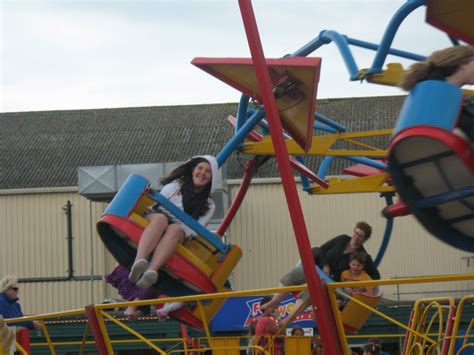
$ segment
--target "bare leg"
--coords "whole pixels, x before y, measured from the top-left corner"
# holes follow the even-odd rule
[[[142,259],[146,259],[154,250],[159,242],[163,234],[168,226],[168,218],[163,214],[159,213],[157,214],[152,214],[147,216],[149,223],[142,234],[138,246],[135,261]]]
[[[158,244],[163,234],[168,226],[168,219],[164,214],[158,213],[160,214],[152,214],[147,216],[149,223],[142,234],[138,245],[136,257],[131,269],[129,276],[129,280],[134,283],[137,283],[141,276],[148,269],[148,262],[146,259],[154,250]]]
[[[184,233],[181,227],[176,224],[170,224],[160,240],[153,253],[152,259],[147,269],[136,283],[137,287],[141,289],[147,288],[155,284],[158,278],[157,270],[162,267],[165,262],[170,258],[175,251],[178,244],[184,239]],[[135,262],[139,264],[139,261]]]
[[[181,302],[170,302],[172,303],[167,303],[161,308],[156,310],[156,315],[160,320],[164,319],[163,320],[167,318],[169,313],[173,312],[183,307],[185,303]]]
[[[261,305],[260,310],[262,311],[269,307],[276,308],[274,307],[278,307],[281,302],[289,293],[283,292],[279,292],[281,293],[275,293],[270,301],[263,305]],[[288,285],[284,285],[280,282],[278,287],[284,287]]]
[[[184,234],[183,230],[179,225],[175,224],[169,225],[154,251],[151,262],[150,261],[149,269],[153,270],[157,270],[161,268],[166,261],[170,258],[175,251],[178,244],[182,242],[184,238]]]
[[[138,317],[138,307],[134,306],[128,306],[124,313],[125,316],[127,316],[128,320],[136,320]],[[140,299],[136,298],[132,301],[136,301]]]

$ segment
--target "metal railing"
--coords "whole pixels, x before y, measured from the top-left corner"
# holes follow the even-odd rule
[[[95,339],[97,344],[97,332],[101,333],[105,345],[103,353],[113,354],[113,344],[138,343],[143,343],[161,354],[167,353],[156,344],[160,342],[174,342],[171,352],[198,353],[211,349],[217,350],[226,348],[217,345],[216,338],[211,336],[211,332],[208,325],[209,321],[202,310],[203,305],[206,301],[231,297],[265,295],[280,292],[292,292],[306,289],[306,284],[301,286],[229,292],[189,296],[173,298],[163,298],[151,300],[92,305],[82,309],[5,320],[7,324],[15,322],[38,320],[42,326],[46,342],[30,344],[34,347],[48,347],[52,355],[56,354],[56,347],[67,345],[79,345],[79,352],[82,353],[86,344],[94,343],[86,339],[90,328],[94,330]],[[144,336],[113,314],[115,308],[119,307],[152,305],[168,303],[170,302],[193,302],[197,305],[206,336],[201,339],[198,347],[189,347],[185,338],[163,339],[149,339]],[[463,347],[474,347],[474,342],[466,335],[458,335],[460,316],[464,305],[474,299],[474,295],[465,298],[459,303],[457,316],[450,334],[432,333],[430,328],[422,329],[416,324],[405,325],[350,295],[344,294],[350,301],[356,303],[368,311],[405,330],[407,334],[377,334],[377,338],[382,336],[399,338],[408,335],[421,340],[421,345],[426,344],[434,348],[439,347],[442,342],[448,339],[464,339]],[[337,303],[336,295],[341,293],[340,288],[381,286],[447,282],[470,280],[474,280],[474,274],[465,274],[463,275],[452,275],[365,281],[332,283],[327,285],[329,295],[337,323],[337,329],[343,341],[343,347],[348,355],[349,353],[348,339],[359,337],[346,334]],[[74,316],[86,316],[90,310],[96,317],[98,327],[94,329],[91,319],[85,325],[82,341],[78,342],[54,342],[48,332],[48,320]],[[112,323],[135,337],[137,339],[111,339],[108,328]],[[271,347],[274,339],[271,339],[267,346],[260,350],[266,353],[271,353]],[[454,349],[452,345],[447,354],[453,354]],[[468,334],[474,326],[474,322],[471,322]],[[413,343],[413,349],[420,346]],[[243,347],[239,345],[239,350]],[[236,348],[235,344],[232,348]]]
[[[396,292],[391,293],[397,297],[397,301],[401,301],[400,296],[405,295],[426,295],[439,294],[443,294],[447,295],[452,294],[467,293],[465,294],[474,293],[474,289],[469,289],[457,290],[453,289],[447,290],[441,290],[423,291],[419,291],[401,292],[401,284],[396,284]],[[433,277],[433,275],[429,276],[395,276],[391,279],[401,279],[414,278]],[[442,275],[435,275],[438,276],[444,276]]]

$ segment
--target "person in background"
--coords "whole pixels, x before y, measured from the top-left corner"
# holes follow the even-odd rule
[[[3,316],[0,315],[0,336],[1,340],[0,345],[0,354],[6,354],[10,355],[14,353],[16,347],[15,344],[15,329],[6,325]]]
[[[387,352],[382,351],[382,345],[379,339],[377,338],[373,338],[369,339],[367,344],[363,347],[363,355],[389,355],[389,353]]]
[[[305,336],[304,331],[302,327],[295,327],[293,328],[292,328],[291,332],[291,336]]]
[[[117,289],[118,293],[124,300],[131,301],[145,300],[158,298],[159,294],[156,290],[152,288],[140,289],[128,279],[129,275],[128,269],[118,263],[112,272],[104,277],[104,280],[112,286]],[[135,320],[142,314],[149,313],[149,306],[140,307],[132,306],[128,306],[123,314],[130,320]]]
[[[258,319],[254,319],[250,324],[249,329],[249,338],[247,347],[246,351],[246,355],[251,355],[255,354],[255,350],[254,347],[257,343],[255,332],[256,332],[256,326]]]
[[[426,60],[411,65],[404,76],[401,86],[405,91],[411,91],[414,86],[420,82],[430,80],[436,80],[445,81],[459,87],[474,84],[474,46],[470,46],[458,45],[433,52]],[[455,130],[455,133],[467,139],[472,143],[474,142],[474,101],[472,97],[466,96],[458,122],[458,126],[461,131]]]
[[[4,319],[24,317],[21,307],[19,303],[19,292],[20,288],[16,277],[14,276],[5,276],[0,282],[0,314]],[[25,321],[21,322],[9,323],[9,327],[10,326],[24,327],[30,329],[41,330],[41,324],[37,321]]]
[[[352,281],[368,281],[372,279],[364,270],[367,258],[367,254],[363,252],[358,251],[351,253],[349,260],[349,269],[342,272],[341,275],[341,282]],[[372,297],[373,291],[372,293],[373,287],[353,287],[349,288],[346,288],[346,290],[349,294],[358,293],[364,294]]]
[[[166,303],[162,306],[164,307],[159,308],[156,310],[156,314],[159,320],[166,320],[168,317],[169,313],[170,313],[182,308],[185,304],[184,302],[169,302],[171,303]]]
[[[359,221],[356,225],[351,236],[343,234],[332,239],[325,243],[321,246],[317,255],[318,264],[324,272],[336,281],[341,281],[341,273],[345,270],[349,269],[349,260],[351,253],[357,251],[367,253],[367,258],[365,268],[366,273],[373,279],[380,279],[380,275],[370,256],[362,245],[370,239],[372,231],[372,227],[367,223],[363,221]]]
[[[20,288],[16,276],[5,276],[0,282],[0,316],[6,319],[24,317],[19,301],[19,292]],[[24,321],[20,322],[8,323],[8,327],[16,327],[16,340],[28,354],[30,350],[30,339],[29,330],[41,330],[42,327],[39,321]],[[25,328],[27,329],[20,329]]]
[[[279,318],[278,311],[278,307],[265,307],[263,311],[262,306],[268,303],[272,298],[269,296],[265,296],[260,303],[260,310],[262,311],[262,315],[257,321],[255,328],[255,334],[257,339],[257,343],[260,347],[265,348],[270,340],[271,337],[276,335],[279,331],[278,318]],[[283,352],[283,348],[282,339],[276,338],[273,343],[273,355],[281,355]],[[259,354],[263,354],[261,351]]]
[[[325,274],[331,277],[336,281],[340,281],[341,274],[344,270],[349,269],[349,262],[350,254],[356,251],[363,252],[367,254],[365,269],[368,275],[373,279],[380,279],[380,275],[371,258],[367,253],[363,245],[370,237],[372,232],[372,228],[368,223],[361,221],[356,224],[352,236],[349,236],[344,234],[336,237],[323,244],[320,248],[316,247],[311,248],[315,264],[321,268]],[[284,276],[280,281],[279,287],[300,285],[306,283],[305,277],[301,261],[297,265]],[[276,307],[289,293],[275,293],[271,301],[264,305],[263,308],[268,307]],[[303,292],[303,297],[307,294]],[[296,305],[301,305],[301,302]]]

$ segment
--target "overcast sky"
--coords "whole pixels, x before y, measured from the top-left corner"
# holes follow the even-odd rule
[[[241,94],[190,64],[193,57],[250,57],[237,0],[192,1],[176,0],[135,1],[5,0],[1,0],[1,87],[0,112],[175,105],[228,102],[237,102]],[[297,50],[318,35],[321,30],[328,29],[362,40],[379,43],[390,18],[405,1],[400,0],[304,1],[254,0],[253,4],[266,57],[279,57]],[[402,94],[402,90],[365,83],[352,82],[335,45],[330,43],[311,55],[323,58],[318,98],[388,95]],[[392,47],[425,55],[450,45],[446,35],[424,22],[425,8],[421,7],[410,15],[402,25]],[[353,52],[359,68],[370,67],[375,52],[356,48]],[[410,61],[389,57],[387,62],[397,61],[407,65]]]

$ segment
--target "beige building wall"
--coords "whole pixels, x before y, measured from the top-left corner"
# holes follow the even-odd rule
[[[63,189],[0,191],[0,239],[1,245],[0,260],[1,274],[15,273],[19,278],[46,277],[66,277],[68,268],[67,253],[67,226],[64,208],[68,200],[72,203],[74,276],[104,275],[112,270],[114,261],[97,236],[95,225],[106,205],[89,201],[77,194],[77,188]],[[281,184],[276,180],[267,179],[253,183],[242,206],[228,232],[227,238],[232,243],[240,245],[244,254],[232,277],[234,287],[239,290],[272,287],[276,286],[280,277],[298,261],[298,252]],[[390,244],[380,267],[382,278],[469,273],[474,271],[473,261],[469,266],[465,257],[473,256],[447,246],[425,232],[412,217],[404,217],[396,220]],[[343,233],[350,234],[355,223],[360,220],[368,221],[374,228],[373,238],[365,245],[374,258],[381,244],[386,221],[379,214],[385,203],[377,194],[356,194],[321,196],[309,196],[298,187],[311,244],[319,245],[333,237]],[[117,292],[100,280],[88,281],[25,283],[21,285],[21,303],[25,314],[54,312],[82,308],[88,304],[101,302],[106,298],[117,298]],[[474,290],[473,282],[457,282],[449,284],[410,285],[401,287],[398,292],[431,292],[441,290]],[[386,298],[397,299],[397,287],[385,287],[384,292]],[[235,196],[240,182],[229,182],[230,195]],[[399,295],[400,299],[413,299],[421,296],[417,294]],[[424,297],[438,295],[427,293]],[[452,294],[462,295],[463,291]]]
[[[58,189],[36,189],[32,190],[4,191],[0,193],[0,224],[1,250],[0,265],[1,275],[14,274],[21,278],[47,278],[68,277],[67,226],[65,208],[68,200],[72,205],[73,267],[75,277],[90,278],[91,275],[101,275],[110,270],[111,258],[106,251],[95,230],[95,224],[106,205],[89,201],[77,193],[77,188],[62,188]],[[72,281],[21,283],[20,301],[25,314],[54,312],[82,308],[88,304],[101,301],[109,295],[103,281]]]
[[[247,196],[228,233],[228,237],[231,242],[240,245],[243,251],[243,258],[237,267],[233,276],[235,289],[251,289],[277,286],[280,277],[298,262],[299,256],[282,187],[278,179],[271,183],[265,183],[252,183]],[[402,217],[395,220],[390,243],[379,268],[382,278],[389,278],[470,273],[474,273],[474,264],[472,259],[469,267],[466,257],[473,255],[448,246],[426,232],[413,217]],[[357,221],[364,220],[374,227],[372,238],[365,245],[368,252],[375,258],[382,242],[386,222],[380,213],[386,202],[378,193],[309,196],[297,186],[311,243],[317,246],[337,235],[344,234],[350,235]],[[407,285],[399,287],[384,287],[384,296],[391,299],[410,299],[440,295],[432,292],[442,290],[456,290],[453,295],[463,295],[467,292],[456,292],[463,290],[474,290],[474,283],[466,281],[441,284]],[[238,186],[231,184],[232,196],[235,196]],[[407,295],[397,295],[397,293],[412,293]],[[429,292],[421,295],[413,292]]]

